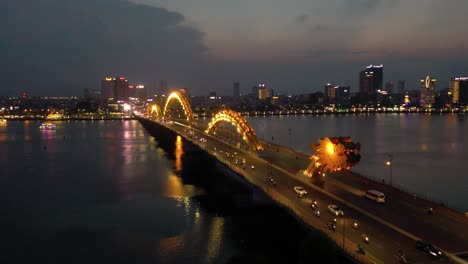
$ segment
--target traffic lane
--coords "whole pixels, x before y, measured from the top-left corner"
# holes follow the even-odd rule
[[[379,204],[373,201],[367,199],[363,196],[358,196],[344,188],[340,184],[336,184],[332,178],[330,177],[325,185],[325,189],[330,192],[335,194],[339,197],[360,206],[363,209],[374,214],[380,218],[394,225],[428,241],[449,252],[459,252],[467,249],[468,241],[468,226],[460,221],[453,222],[454,219],[443,214],[437,214],[431,215],[426,213],[425,209],[411,203],[398,199],[392,199],[391,193],[386,193],[386,204]],[[418,222],[413,220],[418,218]]]
[[[398,239],[395,244],[392,248],[398,248],[398,245],[401,244],[400,248],[410,248],[410,249],[415,247],[415,241],[409,238],[405,240],[397,237],[393,237],[390,239]],[[382,229],[380,226],[378,229],[370,230],[368,232],[369,236],[372,237],[376,234],[385,234],[385,236],[380,235],[383,239],[387,239],[394,234],[401,234],[395,231],[389,232],[381,233]],[[368,203],[368,205],[374,206],[377,208],[385,207],[387,205],[378,204],[374,201],[369,200],[362,197],[360,199]],[[411,259],[418,259],[418,252],[416,249],[408,252]],[[369,219],[369,223],[365,225],[369,228],[375,226],[376,221],[370,218]],[[405,246],[403,245],[402,241],[410,241],[410,243]],[[334,193],[340,192],[345,192],[345,190],[335,190]],[[448,259],[444,259],[445,263],[452,263]],[[433,258],[427,258],[423,261],[431,261]],[[411,217],[406,215],[402,214],[400,216],[404,216],[404,218]],[[372,210],[367,209],[363,208],[368,212],[372,212]],[[386,226],[380,225],[392,230],[394,230]],[[402,235],[400,236],[407,238],[406,236]],[[352,208],[350,212],[353,212]],[[416,252],[416,254],[413,253]],[[381,240],[384,241],[386,240]],[[439,261],[441,260],[436,260]]]
[[[411,232],[416,232],[416,235],[424,238],[451,252],[467,251],[466,245],[468,245],[468,226],[464,222],[444,214],[438,220],[428,219],[423,207],[419,207],[410,203],[408,207],[404,202],[406,200],[394,199],[389,198],[387,202],[392,209],[391,213],[384,207],[379,207],[375,206],[371,208],[362,201],[354,199],[356,195],[352,196],[339,196],[342,198],[348,200],[352,199],[356,205],[365,207],[366,211],[370,211],[389,222],[396,223],[396,226]],[[276,163],[276,159],[289,171],[298,171],[297,163],[305,167],[305,160],[301,160],[297,161],[295,157],[301,155],[296,155],[292,154],[286,150],[279,148],[281,152],[275,152],[267,149],[271,154],[269,158]],[[325,188],[333,194],[336,189],[330,188],[327,189],[328,183],[333,181],[334,174],[330,174],[326,181]],[[406,219],[399,217],[401,215],[411,216]],[[352,177],[343,177],[339,180],[346,180]],[[411,219],[422,219],[418,222],[409,220]],[[427,232],[427,230],[435,230],[435,232]],[[392,200],[397,204],[392,205]],[[449,233],[449,239],[447,239],[447,233]],[[366,190],[362,190],[363,195]]]
[[[382,241],[386,241],[395,231],[387,228],[383,231],[380,227],[378,231],[367,230],[368,225],[365,219],[363,219],[360,213],[351,214],[351,209],[339,204],[326,196],[311,189],[306,186],[302,186],[308,191],[308,194],[302,198],[299,198],[297,194],[292,190],[294,186],[300,185],[300,182],[295,182],[290,178],[285,180],[280,180],[281,186],[286,183],[286,187],[280,187],[289,199],[296,200],[297,205],[309,211],[309,217],[316,217],[313,213],[314,210],[309,206],[313,200],[317,200],[319,204],[319,209],[321,212],[320,220],[324,226],[335,218],[337,219],[337,227],[335,232],[338,234],[342,234],[343,225],[339,223],[342,221],[342,217],[337,217],[330,213],[327,208],[328,204],[337,204],[343,207],[347,216],[345,218],[348,226],[344,230],[346,239],[351,240],[355,245],[360,244],[364,245],[364,241],[362,239],[362,232],[373,233],[389,233],[389,235],[385,235]],[[373,242],[364,246],[370,254],[378,256],[388,263],[395,260],[394,254],[398,251],[398,245],[385,246],[380,249],[378,247],[379,243],[377,238],[371,238]],[[399,236],[393,241],[398,241],[402,239],[408,240],[407,244],[412,242],[405,237],[396,235]],[[356,221],[360,224],[357,229],[352,228],[352,222]],[[393,252],[386,248],[394,248]],[[382,226],[379,222],[377,226]]]
[[[365,244],[362,238],[362,233],[368,234],[372,242],[365,246],[369,252],[379,256],[383,256],[387,255],[387,260],[392,261],[398,258],[397,253],[399,249],[407,249],[409,258],[414,260],[423,261],[426,263],[432,263],[433,260],[440,264],[440,260],[435,260],[419,253],[414,246],[415,241],[376,221],[366,216],[365,217],[359,212],[354,211],[352,208],[348,208],[344,205],[340,205],[345,210],[347,227],[343,228],[347,238],[349,238],[357,244]],[[297,205],[304,206],[313,212],[310,206],[313,200],[317,200],[319,204],[319,210],[321,210],[321,218],[324,225],[329,222],[334,218],[338,219],[336,232],[340,234],[343,226],[340,219],[328,212],[327,205],[332,203],[336,204],[336,202],[324,195],[309,188],[305,185],[298,182],[291,181],[291,178],[286,178],[287,187],[282,189],[290,195],[292,199],[296,198],[301,200]],[[308,194],[302,198],[298,198],[297,194],[293,191],[293,187],[299,185],[308,191]],[[355,220],[360,224],[357,229],[352,228],[352,224]],[[282,185],[284,181],[277,177],[277,181]],[[347,234],[345,230],[351,230]]]
[[[443,223],[449,222],[452,224],[468,226],[468,220],[462,214],[451,209],[429,201],[423,199],[419,199],[418,197],[398,190],[393,188],[388,185],[368,180],[354,173],[349,171],[345,171],[345,172],[334,174],[330,176],[336,178],[340,181],[356,187],[360,188],[364,190],[369,189],[375,189],[380,190],[387,193],[391,193],[393,197],[397,197],[399,201],[405,202],[412,205],[417,207],[423,210],[429,207],[433,207],[435,212],[439,217],[443,217]],[[341,177],[340,174],[344,174],[345,177]],[[467,233],[468,236],[468,230]]]

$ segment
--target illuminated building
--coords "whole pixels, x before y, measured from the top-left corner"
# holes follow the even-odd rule
[[[325,101],[329,103],[333,103],[341,105],[348,105],[350,102],[350,87],[348,86],[340,85],[336,86],[330,83],[327,83],[325,87],[324,93]]]
[[[139,99],[141,101],[145,101],[147,97],[147,93],[146,89],[144,85],[139,85],[135,86],[135,97]]]
[[[261,100],[266,100],[268,96],[268,91],[266,87],[265,88],[265,84],[259,84],[258,87],[259,87],[258,92],[258,99]]]
[[[458,104],[468,105],[468,77],[458,77],[456,78],[451,78],[450,80],[449,93],[451,97],[451,103]]]
[[[327,101],[328,102],[334,102],[334,101],[336,97],[335,86],[333,84],[329,83],[328,82],[325,86],[324,93],[325,98]]]
[[[383,86],[383,65],[368,65],[365,70],[361,71],[359,75],[359,92],[367,94],[377,92],[378,90],[382,90]]]
[[[129,90],[128,85],[129,87],[128,80],[124,77],[118,77],[120,78],[115,78],[114,95],[115,100],[120,101],[124,101],[128,100],[128,93],[129,95],[128,88]]]
[[[111,98],[114,98],[115,95],[114,90],[115,82],[115,78],[107,77],[105,79],[101,81],[101,94],[102,98],[107,100]]]
[[[427,77],[420,80],[420,106],[423,108],[431,108],[435,101],[435,98],[436,92],[435,92],[437,80],[429,76],[425,76]]]

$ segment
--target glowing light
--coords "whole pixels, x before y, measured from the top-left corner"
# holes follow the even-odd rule
[[[264,149],[258,141],[254,130],[241,115],[240,113],[232,110],[222,110],[215,115],[205,131],[207,133],[215,133],[215,131],[220,124],[224,122],[230,123],[232,125],[236,128],[237,133],[241,134],[243,139],[247,144],[251,148],[256,151],[260,151]]]
[[[131,110],[131,106],[129,104],[125,103],[123,106],[123,109],[126,111],[130,111]]]
[[[112,81],[112,78],[110,77],[106,77],[105,80],[108,81]]]
[[[335,150],[334,149],[333,142],[332,144],[331,142],[327,144],[327,150],[329,154],[334,154]]]
[[[174,91],[168,96],[163,112],[163,117],[167,117],[166,116],[168,105],[174,100],[172,99],[177,99],[181,105],[187,117],[187,120],[191,122],[189,123],[193,123],[194,119],[192,110],[188,102],[184,96],[178,91]]]

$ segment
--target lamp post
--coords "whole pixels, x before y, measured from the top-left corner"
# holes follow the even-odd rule
[[[345,251],[346,253],[345,246],[345,224],[346,222],[344,216],[343,218],[343,237],[342,241],[343,251]]]
[[[392,154],[389,154],[388,157],[388,161],[387,159],[386,165],[389,166],[390,172],[390,186],[392,186],[392,168],[393,158]]]

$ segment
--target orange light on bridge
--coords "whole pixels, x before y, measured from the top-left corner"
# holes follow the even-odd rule
[[[329,142],[327,145],[327,150],[329,154],[334,154],[335,150],[334,152],[334,148],[333,143]]]

